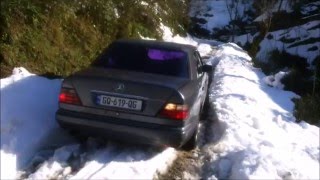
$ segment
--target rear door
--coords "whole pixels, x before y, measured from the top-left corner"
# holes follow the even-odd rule
[[[207,74],[202,71],[202,69],[203,63],[200,55],[198,51],[194,51],[194,59],[196,60],[197,68],[197,73],[198,91],[199,95],[198,96],[201,101],[200,104],[200,106],[202,106],[205,100],[207,91],[208,82],[208,78]]]

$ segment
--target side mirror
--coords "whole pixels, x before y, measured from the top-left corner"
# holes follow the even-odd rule
[[[202,66],[202,71],[205,72],[209,73],[212,72],[212,65],[208,65],[206,64]]]

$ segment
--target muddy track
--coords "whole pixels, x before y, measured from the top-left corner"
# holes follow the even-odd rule
[[[197,158],[198,154],[197,150],[194,150],[190,151],[180,151],[177,153],[177,157],[175,161],[170,166],[165,174],[157,174],[157,176],[155,179],[163,180],[172,179],[188,179],[188,177],[191,179],[198,179],[196,175],[198,174],[198,170],[194,164],[197,163]]]

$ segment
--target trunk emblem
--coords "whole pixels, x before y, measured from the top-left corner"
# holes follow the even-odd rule
[[[117,84],[117,86],[113,89],[118,92],[123,92],[125,89],[125,85],[121,83]]]

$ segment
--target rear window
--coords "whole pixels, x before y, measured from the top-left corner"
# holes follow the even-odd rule
[[[119,44],[115,43],[110,46],[105,53],[96,60],[93,65],[103,67],[116,69],[136,71],[139,72],[151,73],[172,76],[187,78],[189,77],[188,68],[188,56],[186,52],[178,50],[172,50],[163,48],[153,47],[146,47],[141,45],[125,44]]]

